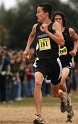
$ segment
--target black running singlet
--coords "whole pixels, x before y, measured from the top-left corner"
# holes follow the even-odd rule
[[[74,46],[74,42],[72,38],[70,36],[69,32],[69,28],[66,27],[63,33],[62,33],[65,41],[65,45],[62,47],[60,47],[60,56],[61,62],[66,61],[71,61],[72,57],[69,53],[72,49],[73,51]]]
[[[38,24],[36,30],[37,44],[38,42],[37,47],[38,45],[37,53],[37,57],[40,59],[54,59],[59,57],[59,45],[52,40],[46,33],[41,31],[40,28],[40,26],[42,25]],[[49,23],[51,24],[48,26],[49,33],[50,31],[52,34],[56,34],[55,33],[52,29],[52,27],[53,23]]]

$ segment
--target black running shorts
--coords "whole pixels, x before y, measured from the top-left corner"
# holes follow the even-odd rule
[[[61,63],[59,58],[58,58],[51,60],[52,59],[48,60],[43,60],[45,59],[41,60],[37,58],[35,61],[34,65],[33,65],[35,68],[35,72],[41,72],[43,75],[45,79],[46,75],[47,77],[48,75],[51,80],[51,83],[54,85],[59,84],[61,79],[62,72],[62,68]]]

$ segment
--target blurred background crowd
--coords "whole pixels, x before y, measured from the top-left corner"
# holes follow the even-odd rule
[[[9,101],[20,100],[22,99],[22,97],[28,96],[32,97],[34,92],[34,72],[33,65],[35,58],[35,51],[32,47],[30,50],[31,58],[27,60],[25,60],[22,56],[22,50],[18,52],[16,51],[8,50],[6,46],[0,46],[0,101],[3,102]]]
[[[33,48],[30,49],[31,58],[27,59],[23,58],[22,54],[23,52],[22,50],[18,51],[9,50],[7,47],[8,46],[1,46],[0,44],[0,102],[6,103],[7,102],[11,102],[17,100],[21,100],[25,97],[33,97],[34,93],[34,82],[35,84],[34,77],[34,71],[33,64],[35,60],[36,56],[35,53],[35,49]],[[78,92],[78,63],[75,62],[73,57],[72,65],[72,69],[70,74],[68,78],[67,79],[67,85],[68,93],[71,94],[73,92]],[[47,96],[51,96],[51,80],[46,78],[43,83],[42,88],[42,94],[44,97]]]

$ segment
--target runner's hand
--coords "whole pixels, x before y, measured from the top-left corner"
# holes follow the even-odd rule
[[[31,58],[30,51],[31,50],[27,49],[23,52],[23,57],[27,59]]]
[[[68,53],[73,57],[76,55],[76,50],[73,50]]]
[[[43,23],[42,26],[42,31],[45,32],[48,30],[48,25],[45,23]]]

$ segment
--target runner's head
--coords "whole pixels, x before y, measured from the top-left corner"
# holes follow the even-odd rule
[[[52,17],[52,6],[46,3],[41,3],[43,4],[39,4],[37,8],[37,14],[36,15],[38,22],[42,22],[41,23],[45,20],[47,19],[45,18],[47,18],[51,19]]]
[[[63,25],[64,28],[66,25],[66,21],[65,14],[63,12],[59,11],[55,11],[52,16],[52,22],[58,21],[61,25]]]

